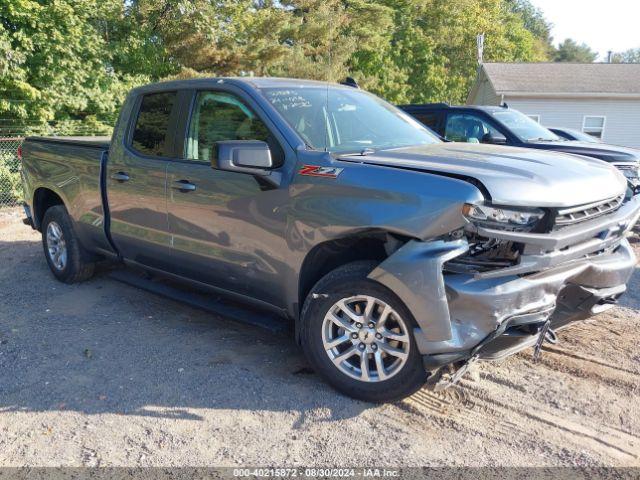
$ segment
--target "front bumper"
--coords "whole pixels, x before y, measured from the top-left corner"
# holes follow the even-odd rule
[[[636,266],[636,259],[628,240],[623,240],[615,251],[566,266],[523,277],[518,276],[498,279],[476,279],[469,275],[447,275],[446,280],[452,324],[452,339],[445,341],[428,341],[425,335],[417,332],[416,339],[420,352],[425,355],[435,355],[443,353],[461,353],[462,358],[501,326],[504,332],[477,352],[480,358],[494,360],[505,357],[531,345],[537,340],[539,330],[547,320],[551,320],[551,328],[558,329],[574,321],[585,319],[611,308],[619,296],[623,294]]]
[[[636,258],[626,237],[640,216],[640,196],[627,202],[615,213],[549,234],[536,234],[482,230],[484,236],[523,243],[526,247],[520,263],[512,267],[476,274],[443,273],[444,263],[468,251],[466,241],[408,242],[368,276],[385,285],[396,293],[412,311],[418,325],[415,334],[417,346],[427,365],[435,367],[466,359],[473,355],[489,360],[497,359],[514,353],[536,342],[541,326],[551,319],[551,328],[560,328],[574,321],[587,318],[608,309],[626,289],[626,285],[635,270]]]

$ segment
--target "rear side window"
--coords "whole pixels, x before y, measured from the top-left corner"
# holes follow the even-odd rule
[[[132,145],[135,150],[143,154],[153,156],[170,156],[167,147],[167,139],[171,112],[176,102],[176,92],[163,92],[159,93],[149,94],[144,96],[141,103],[132,138]]]
[[[426,126],[434,130],[435,130],[438,125],[438,114],[434,113],[416,113],[412,114],[416,119]]]

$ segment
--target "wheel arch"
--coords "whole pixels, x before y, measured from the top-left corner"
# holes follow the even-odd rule
[[[377,266],[403,245],[412,238],[382,230],[370,230],[365,232],[356,233],[325,241],[314,246],[306,255],[302,263],[298,279],[298,289],[297,304],[294,309],[296,328],[296,339],[299,340],[299,333],[300,315],[306,298],[314,286],[320,279],[333,270],[341,266],[352,262],[366,260],[374,261]]]
[[[41,230],[42,221],[47,210],[53,206],[58,205],[66,206],[64,201],[60,194],[47,187],[39,187],[34,191],[33,198],[33,217],[34,225],[37,230]]]

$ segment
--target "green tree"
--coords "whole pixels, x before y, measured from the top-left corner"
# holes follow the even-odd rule
[[[149,64],[149,73],[154,77],[187,73],[210,72],[219,75],[238,74],[247,59],[247,35],[257,30],[257,9],[253,8],[253,2],[245,0],[234,1],[230,0],[193,0],[173,1],[138,0],[132,3],[130,15],[138,26],[141,38],[138,51],[145,57],[148,50],[155,51],[154,61]],[[254,44],[254,55],[266,53],[262,47]]]
[[[526,0],[59,0],[4,0],[0,5],[0,114],[14,123],[36,123],[63,133],[74,133],[79,123],[83,131],[94,133],[108,130],[129,87],[158,79],[207,75],[231,76],[248,74],[336,80],[352,75],[363,87],[396,102],[445,100],[463,102],[477,72],[476,35],[486,33],[485,61],[539,61],[548,59],[549,27],[541,13]]]
[[[392,9],[370,0],[290,0],[285,6],[289,8],[292,14],[291,23],[284,41],[291,46],[287,57],[276,69],[277,74],[323,79],[334,81],[344,79],[348,74],[358,78],[365,87],[370,87],[373,82],[377,82],[377,78],[367,78],[364,66],[376,62],[381,51],[386,51],[390,38],[389,32],[393,26]]]
[[[530,0],[507,0],[507,5],[511,11],[521,17],[525,28],[533,34],[536,40],[536,47],[542,55],[548,58],[552,57],[554,50],[551,33],[552,28],[552,24],[547,21],[542,11],[533,5]]]
[[[352,0],[348,3],[342,0],[283,0],[279,2],[247,0],[218,0],[168,1],[140,0],[133,3],[132,16],[138,19],[145,38],[153,38],[166,53],[170,74],[180,76],[211,74],[223,76],[244,74],[289,76],[305,78],[342,79],[354,64],[354,57],[363,62],[374,52],[384,47],[384,42],[389,40],[386,33],[392,26],[390,9],[369,0]]]
[[[575,41],[571,39],[567,39],[559,45],[554,55],[554,61],[559,62],[587,63],[591,63],[595,61],[597,57],[597,53],[592,50],[589,46],[583,43],[579,44]]]
[[[612,59],[613,63],[640,63],[640,48],[636,48],[634,49],[630,49],[626,51],[622,52],[615,53]]]
[[[394,25],[390,45],[380,52],[382,56],[374,66],[385,65],[390,68],[389,72],[366,71],[371,76],[380,75],[378,83],[372,82],[373,90],[395,103],[440,101],[463,102],[474,80],[477,69],[476,38],[479,33],[486,33],[485,61],[536,61],[546,59],[545,55],[536,48],[534,35],[525,28],[522,17],[508,8],[504,0],[481,0],[382,0],[384,4],[394,10]]]
[[[124,4],[115,0],[62,0],[43,2],[31,0],[4,0],[0,5],[0,99],[0,115],[15,128],[31,125],[44,125],[48,122],[66,122],[68,127],[74,120],[99,131],[106,131],[125,92],[134,84],[142,82],[146,78],[116,71],[112,63],[114,49],[111,47],[109,33],[115,20],[124,18]]]

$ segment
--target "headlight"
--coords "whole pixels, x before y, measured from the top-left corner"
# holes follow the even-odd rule
[[[463,213],[465,217],[473,223],[481,226],[489,228],[513,230],[530,230],[544,217],[545,213],[542,209],[530,209],[509,207],[509,208],[496,206],[465,204],[463,208]]]

